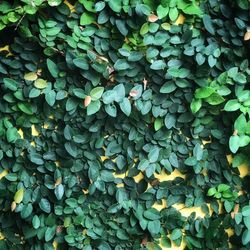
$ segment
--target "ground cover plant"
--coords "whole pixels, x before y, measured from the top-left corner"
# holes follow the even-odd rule
[[[0,241],[0,249],[22,249],[33,250],[72,249],[97,250],[122,249],[170,249],[180,245],[183,249],[250,249],[250,231],[249,176],[240,170],[250,165],[250,92],[249,88],[250,72],[250,2],[246,0],[109,0],[102,1],[86,0],[73,1],[51,0],[11,1],[1,1],[0,6]],[[201,217],[194,212],[184,216],[182,212],[183,208],[198,208],[205,214]]]

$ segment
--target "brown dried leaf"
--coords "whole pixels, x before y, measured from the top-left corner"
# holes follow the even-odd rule
[[[86,96],[84,100],[84,106],[87,107],[91,102],[91,96]]]
[[[151,22],[155,22],[159,19],[158,16],[157,16],[153,14],[152,13],[149,17],[148,15],[148,21]]]
[[[133,97],[137,96],[138,92],[137,90],[131,90],[129,94],[132,98]]]
[[[250,40],[250,31],[247,31],[244,36],[244,41],[246,41]]]
[[[11,204],[11,211],[13,212],[15,210],[16,206],[16,202],[14,200]]]

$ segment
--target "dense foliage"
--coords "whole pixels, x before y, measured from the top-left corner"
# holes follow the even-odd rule
[[[107,0],[103,1],[85,0],[65,2],[58,0],[24,0],[20,1],[0,1],[0,46],[10,45],[0,50],[0,228],[1,235],[0,249],[25,249],[30,250],[69,249],[100,250],[117,249],[158,249],[182,245],[187,249],[250,249],[250,208],[249,201],[250,189],[248,176],[242,177],[238,167],[250,164],[250,92],[249,88],[250,72],[249,62],[250,54],[250,8],[248,0]],[[194,212],[185,218],[175,204],[181,204],[185,207],[201,207],[205,217],[197,217]],[[162,180],[158,176],[180,173],[179,177]],[[227,155],[233,153],[232,165],[228,162]],[[233,229],[233,235],[228,235],[227,229]],[[161,210],[156,209],[158,203],[163,205]]]

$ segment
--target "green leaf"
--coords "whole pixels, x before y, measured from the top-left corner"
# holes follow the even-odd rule
[[[229,190],[230,188],[230,186],[225,184],[219,184],[217,190],[218,188],[218,192],[224,192]]]
[[[24,206],[21,212],[21,218],[24,219],[28,218],[32,213],[33,212],[33,208],[32,204],[29,203],[29,204],[24,205]]]
[[[172,67],[173,68],[169,68],[167,72],[169,72],[167,73],[173,77],[178,78],[186,78],[190,73],[190,71],[189,70],[184,68],[180,68]]]
[[[74,158],[78,157],[77,156],[77,148],[74,142],[66,142],[64,145],[67,152]]]
[[[24,189],[22,188],[18,190],[17,190],[16,194],[15,192],[14,200],[17,204],[21,203],[23,199],[24,195]]]
[[[64,192],[64,186],[61,184],[60,184],[57,186],[56,187],[54,191],[55,195],[58,200],[61,200],[63,196]]]
[[[82,57],[77,58],[73,59],[73,62],[75,66],[79,68],[84,70],[88,70],[89,69],[89,65],[87,59]]]
[[[46,213],[50,213],[51,211],[51,207],[50,203],[46,198],[42,198],[40,202],[39,201],[39,205],[40,209]]]
[[[4,85],[7,89],[13,90],[11,91],[16,91],[17,89],[18,83],[14,80],[10,78],[5,78],[3,79]]]
[[[32,88],[29,93],[29,98],[34,98],[38,97],[41,93],[42,92],[38,89],[34,88]]]
[[[19,140],[20,136],[16,128],[12,127],[11,127],[7,129],[6,138],[7,136],[7,141],[11,143],[14,143],[18,138]]]
[[[122,4],[122,0],[109,0],[108,3],[109,6],[113,11],[118,13],[121,12]]]
[[[80,25],[88,25],[94,22],[95,20],[95,15],[91,13],[85,12],[81,15],[80,20]]]
[[[245,216],[243,219],[244,223],[248,230],[250,230],[250,216]]]
[[[104,91],[104,87],[97,87],[93,89],[92,89],[90,93],[91,98],[94,102],[95,101],[101,98],[102,95]]]
[[[247,229],[243,232],[242,237],[242,241],[243,245],[247,245],[250,241],[250,230],[248,229]]]
[[[115,62],[114,67],[114,69],[118,71],[123,70],[125,70],[129,68],[129,65],[125,59],[119,59]]]
[[[170,7],[169,13],[169,17],[171,21],[175,21],[178,17],[179,13],[178,14],[178,9],[175,7],[171,8]]]
[[[160,233],[161,228],[161,224],[159,220],[155,220],[153,221],[149,221],[147,226],[148,230],[150,233],[150,234],[154,236],[155,235],[159,233]]]
[[[208,63],[211,68],[215,66],[217,62],[217,59],[211,55],[209,55],[208,59]]]
[[[131,114],[131,104],[129,100],[127,99],[129,98],[123,98],[122,102],[119,103],[121,109],[124,114],[128,116]]]
[[[199,8],[199,5],[198,7],[194,1],[193,3],[182,10],[185,14],[192,15],[197,15],[199,16],[203,14],[202,10]]]
[[[190,166],[195,166],[197,163],[197,161],[195,157],[190,157],[188,158],[184,161],[185,165]]]
[[[23,112],[26,114],[31,115],[34,113],[33,110],[32,105],[29,103],[18,103],[18,108]]]
[[[110,115],[112,117],[116,117],[117,115],[117,109],[115,105],[116,104],[111,104],[113,103],[109,104],[106,104],[104,108],[105,108],[106,113]]]
[[[87,115],[92,115],[96,113],[100,110],[101,104],[102,103],[98,100],[94,101],[92,101],[87,107]]]
[[[177,87],[174,83],[175,82],[168,82],[164,84],[160,89],[160,93],[170,93],[174,91]]]
[[[32,162],[37,165],[41,165],[45,163],[44,162],[41,155],[37,153],[32,153],[29,155],[31,162]]]
[[[144,23],[141,27],[140,31],[140,35],[142,35],[142,36],[148,33],[149,31],[149,24],[148,23]]]
[[[241,222],[242,220],[242,214],[241,213],[237,213],[236,215],[235,213],[235,221],[238,226]]]
[[[174,241],[178,239],[182,236],[182,231],[179,229],[177,228],[173,230],[170,237],[172,238],[170,239]]]
[[[175,126],[176,122],[176,117],[172,114],[167,114],[164,120],[164,123],[167,129],[170,129]]]
[[[204,14],[203,17],[203,23],[205,28],[210,34],[215,35],[215,32],[212,21],[210,16],[206,14]]]
[[[117,28],[121,33],[123,36],[127,36],[128,32],[128,29],[127,29],[125,20],[116,20],[116,24]]]
[[[159,19],[162,19],[167,16],[169,11],[169,7],[164,7],[161,5],[158,6],[156,12],[157,10],[157,15]]]
[[[227,111],[234,111],[238,110],[241,106],[237,99],[232,99],[234,100],[229,100],[226,104],[224,108],[226,112]]]
[[[231,136],[229,140],[229,144],[230,150],[234,153],[236,153],[239,148],[240,139],[238,135],[235,135]]]
[[[197,113],[199,111],[202,105],[202,103],[201,99],[193,99],[190,105],[190,108],[193,114],[194,112],[194,114]]]
[[[52,60],[48,59],[47,60],[47,66],[49,71],[54,78],[57,78],[59,73],[58,67],[57,66]]]
[[[156,118],[154,122],[154,128],[156,131],[160,130],[163,125],[163,120],[160,118]]]
[[[198,98],[204,99],[202,98],[206,98],[213,94],[216,91],[213,88],[209,87],[204,87],[197,89],[195,92],[195,98],[200,99]]]
[[[225,100],[223,97],[216,93],[212,93],[210,96],[205,99],[205,101],[209,103],[211,105],[218,105],[224,102]]]
[[[52,107],[55,103],[56,99],[56,94],[54,90],[52,90],[48,92],[45,94],[45,99],[48,104]]]
[[[47,87],[48,85],[47,81],[43,79],[39,78],[34,82],[34,86],[38,89],[43,89]]]
[[[166,67],[166,63],[162,60],[158,60],[154,61],[151,65],[150,68],[154,70],[162,70]]]
[[[40,226],[40,220],[38,216],[36,215],[35,215],[32,220],[32,222],[33,228],[38,229]]]
[[[210,187],[207,193],[208,196],[213,196],[217,191],[215,187],[212,187],[211,189]]]
[[[46,231],[45,232],[45,241],[47,242],[51,240],[51,238],[52,240],[55,234],[56,228],[55,226],[52,227],[47,227]]]
[[[161,218],[160,213],[157,209],[153,208],[151,208],[147,210],[143,213],[143,216],[149,220],[157,220]]]
[[[59,6],[62,2],[62,0],[48,0],[48,4],[51,6]]]
[[[152,163],[156,162],[158,160],[159,154],[160,151],[158,147],[155,147],[151,149],[148,155],[149,162]]]
[[[243,207],[242,210],[242,215],[245,216],[250,216],[250,205],[247,205]]]

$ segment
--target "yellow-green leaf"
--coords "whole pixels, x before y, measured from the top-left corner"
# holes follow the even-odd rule
[[[38,77],[36,72],[28,72],[30,73],[26,73],[24,76],[24,79],[30,81],[35,81]]]
[[[17,204],[22,202],[24,194],[24,189],[20,188],[22,189],[20,189],[15,193],[14,200]]]
[[[39,89],[43,89],[47,87],[48,84],[46,80],[40,78],[36,80],[34,84],[35,87]]]

